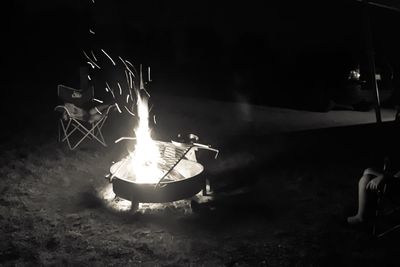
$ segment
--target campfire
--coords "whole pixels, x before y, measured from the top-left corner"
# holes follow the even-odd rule
[[[202,175],[204,167],[197,162],[196,153],[199,149],[205,149],[213,151],[218,155],[218,151],[210,146],[198,143],[198,138],[195,134],[179,135],[177,139],[169,142],[154,140],[151,135],[149,107],[149,101],[150,95],[145,88],[145,84],[151,82],[150,73],[150,67],[147,68],[147,83],[144,82],[142,66],[141,64],[139,73],[131,62],[119,57],[126,79],[125,82],[117,82],[116,88],[106,82],[106,92],[111,95],[120,114],[125,110],[137,122],[133,137],[122,137],[115,141],[117,143],[123,140],[131,140],[135,142],[134,148],[123,158],[110,166],[110,172],[107,178],[112,183],[114,195],[132,202],[132,209],[136,209],[140,203],[157,203],[170,202],[192,197],[205,188],[206,178]],[[102,50],[113,65],[118,65],[107,52]],[[101,67],[93,64],[93,69]],[[95,57],[88,62],[96,61]],[[108,191],[102,195],[109,195]]]
[[[200,192],[205,186],[206,179],[203,175],[204,167],[196,160],[196,150],[201,149],[213,150],[218,156],[218,151],[210,146],[198,143],[198,136],[191,134],[178,136],[177,140],[166,142],[152,139],[149,123],[149,101],[150,95],[144,86],[152,81],[150,75],[150,67],[145,68],[147,81],[142,78],[144,73],[141,63],[139,73],[132,62],[119,56],[115,59],[112,54],[100,48],[97,52],[92,50],[87,52],[83,51],[86,63],[96,72],[103,72],[101,76],[105,76],[107,67],[100,64],[101,62],[111,64],[112,71],[119,71],[117,77],[122,78],[115,81],[105,81],[104,89],[108,95],[112,97],[115,106],[119,113],[127,112],[137,122],[133,137],[123,137],[117,140],[116,143],[125,140],[133,140],[135,144],[134,148],[123,158],[110,166],[110,173],[106,177],[112,184],[114,195],[132,202],[132,208],[137,207],[139,202],[146,203],[170,202],[190,197]],[[102,193],[107,200],[112,195],[107,191]],[[97,35],[91,28],[89,31],[91,38]],[[88,81],[93,80],[88,74]],[[95,99],[102,103],[101,99]]]
[[[142,80],[142,72],[140,72],[140,90],[135,90],[137,101],[137,116],[138,120],[137,127],[134,129],[135,137],[123,137],[115,141],[118,142],[125,140],[134,140],[136,143],[133,150],[126,157],[115,163],[110,168],[110,173],[107,177],[113,185],[113,190],[116,196],[128,200],[132,202],[131,208],[135,210],[139,203],[151,203],[170,202],[192,197],[200,192],[206,185],[206,180],[202,173],[204,168],[201,164],[197,162],[196,153],[197,149],[206,149],[215,152],[217,157],[218,151],[210,146],[198,143],[197,142],[199,138],[194,134],[182,135],[178,135],[178,139],[168,142],[153,140],[151,136],[151,130],[149,126],[149,111],[148,102],[149,94],[145,93],[144,84]]]

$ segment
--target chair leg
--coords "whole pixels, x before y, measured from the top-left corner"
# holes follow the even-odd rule
[[[107,145],[104,138],[104,137],[101,131],[103,126],[105,123],[108,117],[108,115],[105,115],[101,121],[100,126],[99,124],[98,129],[99,135],[101,136],[101,140],[102,139],[104,144],[102,145],[107,146]]]
[[[400,228],[400,223],[387,228],[382,231],[378,230],[380,221],[383,217],[383,216],[387,216],[391,214],[400,210],[400,207],[396,207],[392,209],[390,209],[390,212],[385,212],[383,207],[382,204],[387,185],[385,184],[384,188],[383,189],[383,193],[378,194],[377,205],[373,226],[373,236],[376,238],[381,238],[390,233]]]
[[[104,146],[107,146],[103,135],[100,128],[104,125],[105,117],[94,123],[92,123],[90,129],[86,128],[81,122],[72,118],[66,123],[60,118],[59,131],[59,142],[63,142],[66,141],[70,149],[73,150],[81,144],[85,138],[95,139]],[[80,132],[83,136],[74,144],[72,144],[70,138],[76,131]],[[63,136],[61,136],[61,131],[63,132]]]
[[[377,238],[381,238],[390,233],[400,228],[400,224],[394,226],[390,228],[389,228],[386,230],[376,235]]]
[[[64,137],[61,139],[61,143],[62,142],[66,141],[69,136],[71,135],[74,130],[68,133],[68,131],[71,125],[71,121],[70,119],[65,127],[65,125],[63,121],[61,120],[60,119],[60,123],[62,127],[64,133]]]
[[[86,134],[80,129],[79,128],[79,127],[75,125],[74,124],[69,122],[65,128],[65,134],[63,140],[62,138],[62,142],[66,141],[66,139],[69,143],[69,137],[72,136],[73,133],[78,130],[79,131],[83,134]],[[73,129],[69,131],[68,131],[70,127],[73,127]]]
[[[101,131],[105,121],[106,117],[105,117],[99,121],[97,125],[95,125],[94,130],[95,136],[99,138],[101,140],[97,140],[104,146],[107,147],[107,145],[105,141],[104,137]]]
[[[95,125],[94,123],[93,132],[94,133],[96,134],[93,134],[93,138],[94,138],[104,146],[107,147],[107,145],[103,136],[101,132],[101,128],[104,123],[104,119],[100,119]]]
[[[382,202],[381,196],[378,196],[377,202],[377,206],[375,212],[375,216],[373,224],[372,234],[373,236],[378,238],[379,236],[378,229],[378,225],[380,217],[381,211],[381,200]]]
[[[80,139],[71,149],[72,150],[73,150],[80,144],[81,144],[86,137],[86,135]]]
[[[98,129],[98,133],[99,137],[100,138],[102,142],[101,142],[103,146],[107,147],[107,145],[103,136],[101,132],[101,129]]]
[[[66,139],[68,145],[71,150],[72,148],[70,142],[68,136],[69,138],[69,135],[67,131],[70,125],[70,123],[71,121],[68,122],[67,126],[65,126],[63,121],[61,120],[63,119],[60,119],[60,123],[64,134],[64,138],[62,140],[63,143]]]
[[[82,127],[85,129],[82,124],[75,124],[78,122],[70,118],[66,127],[62,121],[61,120],[61,125],[63,129],[64,135],[64,136],[61,141],[63,141],[61,142],[67,141],[68,147],[69,145],[70,150],[74,150],[83,140],[87,135],[80,127]],[[74,144],[76,145],[72,145],[70,139],[69,139],[76,130],[77,132],[77,130],[83,134],[84,134],[84,137],[76,143]],[[70,127],[73,127],[73,129],[69,131]]]
[[[96,129],[101,122],[101,120],[96,123],[93,125],[95,126],[90,129],[89,130],[83,126],[80,122],[76,121],[75,122],[75,123],[82,128],[80,130],[84,129],[86,132],[84,136],[80,139],[74,147],[75,149],[86,137],[90,137],[89,136],[95,139],[103,145],[106,146],[104,140],[100,140],[97,136],[93,134],[94,129]]]

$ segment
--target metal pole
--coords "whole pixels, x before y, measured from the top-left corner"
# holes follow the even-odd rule
[[[365,3],[369,5],[385,9],[397,12],[400,12],[400,8],[398,8],[396,7],[383,4],[374,2],[362,0],[355,0],[358,2]]]
[[[368,2],[363,1],[364,20],[365,38],[366,46],[366,50],[368,65],[368,70],[370,78],[368,84],[369,88],[374,90],[375,100],[375,108],[376,120],[379,125],[382,122],[381,115],[380,98],[378,86],[376,78],[376,74],[375,59],[371,29],[370,19],[368,7]]]

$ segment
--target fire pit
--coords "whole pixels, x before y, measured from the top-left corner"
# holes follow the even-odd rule
[[[156,167],[157,171],[150,174],[156,176],[149,179],[142,180],[138,175],[144,175],[136,172],[132,165],[132,157],[130,155],[115,163],[110,168],[110,173],[108,177],[113,186],[114,193],[119,197],[128,200],[132,201],[132,209],[137,208],[139,202],[144,203],[157,203],[170,202],[179,200],[189,198],[197,194],[202,190],[206,188],[206,179],[203,172],[204,168],[203,165],[197,162],[195,152],[198,149],[206,149],[219,152],[209,146],[192,142],[187,143],[154,141],[160,155],[160,160],[158,160]]]
[[[117,143],[122,140],[134,140],[136,143],[133,150],[125,157],[111,166],[109,175],[106,176],[113,185],[113,190],[117,197],[132,201],[132,209],[136,208],[139,202],[150,203],[169,202],[191,197],[200,192],[202,188],[206,188],[205,179],[202,173],[204,169],[202,165],[197,162],[195,151],[199,149],[207,149],[218,153],[218,150],[214,149],[207,145],[197,143],[198,137],[192,134],[184,135],[178,135],[177,141],[165,142],[152,139],[149,119],[150,115],[149,100],[150,95],[145,88],[145,83],[143,79],[142,65],[140,65],[140,73],[135,73],[135,69],[131,63],[124,61],[120,57],[125,67],[125,71],[129,92],[125,98],[126,104],[131,104],[131,109],[126,106],[125,107],[129,114],[135,117],[137,124],[134,130],[135,137],[122,137],[115,141]],[[122,91],[118,82],[120,96]],[[114,96],[112,89],[107,87],[112,94]],[[154,125],[156,123],[155,116],[153,116]],[[131,110],[136,110],[135,115]],[[150,76],[148,81],[151,81]]]

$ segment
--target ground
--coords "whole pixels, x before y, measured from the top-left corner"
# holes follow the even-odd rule
[[[282,135],[265,136],[251,131],[240,135],[230,134],[229,139],[208,137],[221,151],[219,158],[215,160],[207,154],[201,155],[208,174],[213,183],[215,194],[211,209],[205,208],[193,213],[188,200],[155,208],[145,208],[135,213],[116,209],[118,198],[111,203],[104,199],[104,190],[111,186],[104,177],[113,161],[118,160],[126,151],[123,144],[114,144],[111,140],[107,149],[93,142],[87,142],[74,151],[70,151],[65,144],[57,142],[55,122],[52,117],[37,124],[6,138],[0,153],[0,237],[0,264],[7,266],[44,265],[97,266],[331,266],[396,266],[399,248],[393,245],[398,237],[396,233],[380,240],[372,238],[369,225],[356,230],[345,225],[345,217],[355,211],[358,178],[371,159],[362,148],[364,139],[372,140],[368,126],[298,132]],[[119,134],[114,132],[108,135],[111,139]],[[111,120],[107,131],[114,128]],[[204,122],[199,127],[209,129]],[[174,128],[179,125],[170,121]],[[168,131],[164,131],[164,137],[169,135]]]

